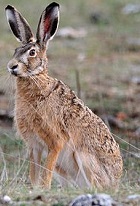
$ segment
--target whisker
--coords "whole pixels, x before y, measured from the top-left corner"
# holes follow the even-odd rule
[[[42,90],[41,86],[39,85],[36,79],[36,78],[31,75],[28,77],[30,77],[39,89]]]

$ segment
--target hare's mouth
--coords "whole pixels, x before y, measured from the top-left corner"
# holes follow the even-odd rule
[[[12,71],[11,74],[15,76],[18,76],[18,73],[16,71]]]

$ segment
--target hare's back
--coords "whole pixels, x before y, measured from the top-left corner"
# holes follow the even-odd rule
[[[106,152],[107,148],[106,147],[114,149],[118,147],[118,145],[112,136],[108,128],[101,118],[99,117],[95,114],[86,106],[82,100],[78,98],[74,92],[66,85],[60,81],[59,81],[56,89],[50,100],[51,102],[55,102],[53,107],[54,113],[53,115],[57,115],[56,119],[60,120],[61,119],[63,125],[68,132],[70,137],[72,138],[75,143],[79,142],[80,146],[81,144],[88,145],[88,148],[93,147],[94,149],[101,148],[106,148],[104,149]],[[58,113],[58,109],[59,107],[59,111]]]

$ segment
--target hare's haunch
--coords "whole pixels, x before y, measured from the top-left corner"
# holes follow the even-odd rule
[[[69,87],[60,81],[49,76],[48,73],[46,51],[48,43],[53,37],[57,30],[59,19],[59,5],[54,2],[44,9],[40,19],[35,39],[28,23],[16,9],[9,5],[6,8],[6,16],[12,31],[16,37],[23,45],[16,49],[12,60],[9,61],[8,66],[9,72],[16,77],[15,113],[15,121],[18,131],[29,148],[30,156],[30,178],[33,185],[39,184],[47,188],[51,188],[52,177],[54,173],[63,185],[72,184],[83,188],[86,187],[90,188],[93,187],[103,188],[110,187],[116,187],[122,174],[122,159],[120,153],[119,146],[115,141],[107,127],[100,118],[93,113],[75,94]],[[41,165],[42,150],[46,151],[46,157],[43,174],[40,173]]]

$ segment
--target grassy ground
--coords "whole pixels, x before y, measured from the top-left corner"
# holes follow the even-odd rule
[[[115,127],[110,124],[112,132],[116,134],[115,138],[119,142],[124,160],[124,173],[119,191],[112,195],[119,200],[129,194],[140,193],[140,159],[135,156],[139,151],[140,145],[139,136],[136,135],[136,131],[139,127],[140,123],[140,114],[139,93],[140,89],[138,85],[131,81],[133,77],[138,77],[140,74],[139,63],[140,49],[131,49],[127,43],[127,39],[132,37],[136,38],[140,37],[140,13],[136,14],[126,15],[122,14],[122,10],[123,6],[130,2],[139,3],[139,0],[115,0],[108,0],[104,1],[92,0],[70,0],[72,1],[57,0],[61,5],[61,11],[60,28],[70,26],[76,29],[83,28],[87,31],[86,37],[75,39],[71,39],[55,38],[50,44],[48,51],[50,74],[68,84],[73,90],[77,91],[76,73],[78,70],[81,90],[80,88],[81,97],[90,108],[100,116],[111,115],[118,120],[121,120],[123,127],[119,128],[115,125]],[[0,176],[1,180],[0,189],[0,193],[9,195],[16,200],[31,200],[38,195],[38,190],[32,191],[28,182],[28,159],[25,153],[26,149],[22,141],[15,137],[15,133],[11,127],[11,123],[6,124],[0,119]],[[0,5],[0,91],[4,89],[6,97],[10,103],[9,107],[12,111],[13,105],[14,80],[8,78],[8,74],[5,66],[13,54],[14,49],[18,44],[9,30],[6,20],[4,10],[7,4],[11,4],[21,11],[28,20],[34,31],[36,29],[39,17],[42,11],[50,1],[43,0],[39,1],[35,0],[31,2],[26,0],[25,1],[11,0],[1,0]],[[57,202],[68,202],[72,197],[85,192],[78,190],[64,190],[59,188],[54,181],[53,189],[49,192],[40,190],[39,195],[46,195],[51,204],[64,205]],[[90,20],[90,14],[98,11],[101,15],[101,21],[97,24],[93,24]],[[40,203],[30,203],[34,205]]]

